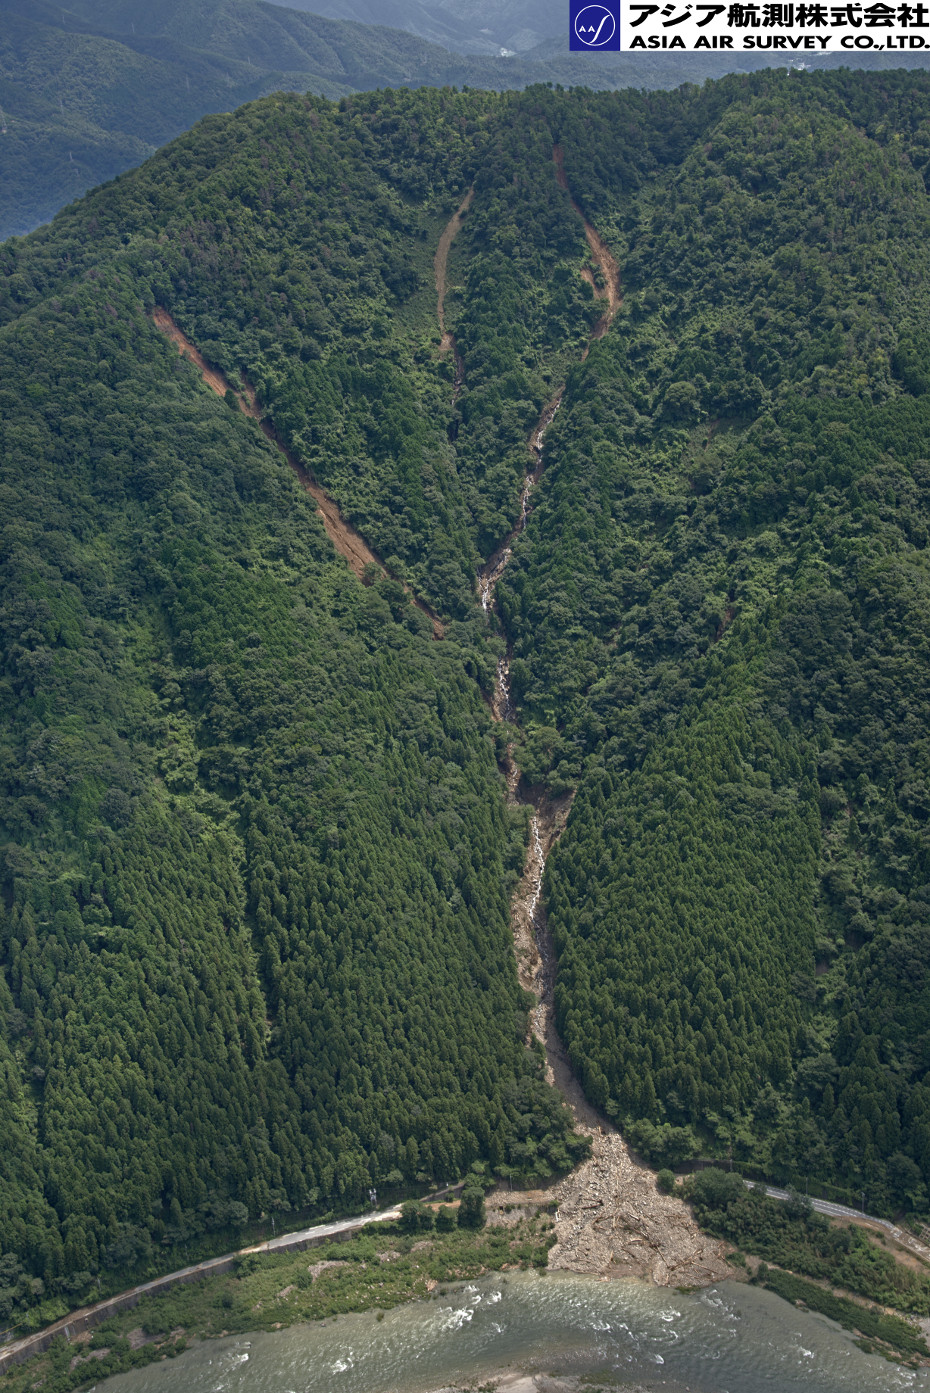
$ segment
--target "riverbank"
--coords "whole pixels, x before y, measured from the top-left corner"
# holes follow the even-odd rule
[[[273,1393],[309,1389],[316,1393],[466,1393],[575,1393],[583,1388],[643,1393],[719,1393],[725,1389],[753,1393],[930,1393],[927,1371],[896,1368],[857,1349],[850,1336],[822,1317],[794,1309],[761,1287],[727,1282],[692,1294],[669,1291],[635,1279],[607,1280],[533,1269],[496,1273],[435,1288],[427,1297],[395,1307],[193,1343],[183,1359],[158,1362],[98,1385],[101,1393]]]
[[[649,1307],[659,1301],[659,1327],[686,1291],[707,1308],[705,1324],[719,1304],[720,1285],[686,1256],[681,1265],[632,1281],[616,1261],[616,1222],[603,1223],[612,1211],[593,1212],[582,1228],[582,1248],[604,1231],[610,1236],[612,1281],[598,1280],[596,1264],[586,1275],[558,1263],[578,1259],[558,1238],[575,1213],[562,1189],[570,1178],[543,1191],[498,1191],[487,1198],[488,1225],[485,1229],[404,1232],[399,1223],[382,1223],[306,1251],[265,1250],[239,1253],[229,1271],[207,1274],[199,1281],[142,1297],[134,1309],[121,1311],[95,1329],[82,1332],[69,1344],[62,1338],[42,1354],[0,1378],[0,1393],[77,1393],[115,1374],[168,1360],[189,1349],[202,1364],[196,1349],[206,1341],[220,1353],[234,1336],[241,1351],[249,1351],[248,1339],[302,1325],[311,1343],[332,1326],[351,1332],[364,1317],[377,1324],[396,1309],[409,1305],[461,1315],[463,1293],[476,1291],[481,1279],[506,1283],[520,1274],[539,1277],[536,1301],[564,1281],[585,1280],[598,1303],[626,1300]],[[508,1369],[493,1378],[483,1374],[480,1385],[500,1393],[576,1393],[573,1376]],[[820,1309],[818,1288],[794,1279],[790,1290],[778,1290],[779,1273],[762,1271],[760,1280],[781,1298],[770,1312],[777,1325],[779,1307],[785,1332],[791,1330],[798,1314]],[[864,1327],[867,1306],[834,1300],[826,1314],[857,1332],[860,1351],[889,1354],[878,1342],[902,1330]],[[661,1241],[670,1221],[659,1216]],[[745,1284],[749,1272],[736,1266],[734,1270]],[[586,1372],[584,1387],[600,1387]],[[641,1254],[633,1253],[634,1265],[642,1269]],[[724,1321],[719,1334],[732,1333]],[[623,1382],[628,1392],[639,1384]]]
[[[49,1325],[0,1346],[0,1373],[45,1351],[58,1336],[70,1342],[95,1328],[112,1316],[135,1308],[144,1297],[163,1293],[179,1285],[194,1282],[231,1271],[238,1260],[247,1255],[269,1252],[301,1251],[333,1239],[347,1238],[368,1226],[399,1218],[400,1209],[392,1208],[380,1212],[321,1223],[274,1237],[231,1252],[211,1257],[133,1286],[90,1305],[73,1310]]]
[[[526,1214],[501,1216],[479,1231],[460,1229],[409,1234],[397,1223],[381,1221],[333,1237],[310,1251],[267,1247],[245,1251],[199,1273],[199,1280],[142,1293],[130,1308],[115,1309],[99,1326],[60,1336],[26,1363],[15,1365],[0,1377],[0,1393],[23,1393],[40,1386],[44,1393],[71,1393],[117,1373],[178,1355],[193,1342],[256,1331],[275,1331],[299,1322],[322,1322],[351,1313],[388,1310],[409,1301],[445,1294],[448,1284],[480,1278],[488,1273],[546,1267],[555,1221],[543,1205],[533,1205]]]
[[[722,1244],[702,1233],[682,1199],[659,1193],[653,1172],[635,1163],[618,1133],[586,1128],[592,1138],[592,1157],[549,1189],[498,1189],[487,1197],[487,1228],[478,1232],[459,1229],[410,1236],[399,1231],[396,1209],[371,1217],[319,1225],[201,1263],[131,1289],[94,1308],[76,1312],[32,1338],[27,1363],[17,1362],[0,1376],[0,1393],[26,1393],[38,1384],[48,1393],[70,1393],[118,1372],[177,1355],[196,1341],[379,1309],[426,1297],[448,1282],[477,1279],[486,1273],[526,1268],[593,1275],[639,1277],[659,1286],[701,1287],[731,1275]]]

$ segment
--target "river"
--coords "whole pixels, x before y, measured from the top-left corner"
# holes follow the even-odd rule
[[[486,1380],[505,1370],[578,1377],[601,1374],[610,1388],[672,1393],[891,1393],[901,1390],[930,1391],[930,1370],[910,1371],[859,1351],[851,1336],[821,1316],[799,1312],[771,1293],[730,1281],[687,1294],[633,1280],[609,1281],[564,1272],[499,1274],[378,1316],[372,1313],[199,1344],[182,1356],[98,1384],[107,1393],[419,1393]],[[552,963],[547,968],[540,896],[546,855],[566,816],[570,799],[558,806],[520,785],[520,771],[509,749],[505,769],[510,799],[533,807],[527,865],[514,904],[514,931],[521,982],[538,996],[533,1026],[545,1046],[551,1072],[581,1122],[590,1120],[551,1021]],[[530,439],[530,454],[516,526],[478,574],[478,595],[486,614],[495,609],[495,589],[528,518],[531,494],[543,471],[543,438],[561,402],[561,387],[548,402]],[[619,272],[600,238],[585,221],[586,236],[604,277],[609,308],[591,336],[605,334],[619,301]],[[442,319],[446,253],[471,196],[450,223],[436,266],[439,317],[445,348],[458,353]],[[492,708],[498,720],[514,722],[508,656],[500,661]],[[558,146],[555,155],[560,184],[566,187]]]
[[[878,1356],[862,1354],[848,1335],[823,1317],[800,1312],[770,1293],[731,1281],[687,1295],[632,1280],[607,1281],[565,1273],[514,1272],[451,1288],[445,1295],[395,1308],[380,1319],[373,1312],[201,1344],[179,1357],[98,1384],[99,1393],[427,1393],[443,1387],[473,1385],[505,1370],[580,1376],[600,1373],[609,1387],[653,1393],[891,1393],[930,1389],[930,1370],[904,1370]]]

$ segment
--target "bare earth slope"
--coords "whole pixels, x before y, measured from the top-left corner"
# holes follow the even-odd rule
[[[352,525],[346,520],[333,500],[281,441],[270,422],[261,413],[253,390],[247,386],[242,394],[234,393],[242,412],[258,422],[265,435],[282,454],[304,488],[314,499],[323,525],[335,548],[346,560],[356,576],[362,580],[367,566],[373,566],[385,577],[391,574]],[[202,379],[213,391],[222,396],[232,389],[224,375],[207,361],[163,307],[156,307],[153,313],[154,324],[174,342],[182,356],[187,356],[200,372]],[[414,597],[406,585],[412,603],[430,618],[435,638],[443,638],[443,627],[433,610],[424,602]]]

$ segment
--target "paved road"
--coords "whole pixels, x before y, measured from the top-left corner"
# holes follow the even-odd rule
[[[394,1207],[390,1209],[314,1226],[303,1230],[286,1233],[249,1248],[239,1251],[246,1253],[269,1251],[300,1247],[302,1243],[321,1239],[369,1223],[390,1221],[400,1219],[400,1207]]]
[[[0,1375],[12,1365],[48,1347],[54,1337],[61,1334],[68,1338],[103,1321],[108,1315],[135,1305],[140,1297],[186,1281],[209,1275],[211,1271],[229,1269],[236,1257],[247,1254],[298,1249],[370,1223],[397,1220],[401,1215],[397,1207],[322,1224],[283,1234],[258,1244],[186,1267],[131,1288],[113,1297],[77,1311],[34,1334],[0,1345]]]
[[[829,1217],[850,1218],[878,1225],[888,1231],[900,1245],[926,1261],[930,1261],[930,1247],[922,1243],[911,1234],[895,1225],[892,1221],[865,1213],[856,1209],[810,1196],[811,1207],[816,1211]],[[789,1194],[786,1190],[770,1186],[763,1186],[767,1195],[778,1200],[789,1200]],[[754,1182],[744,1181],[749,1188]]]

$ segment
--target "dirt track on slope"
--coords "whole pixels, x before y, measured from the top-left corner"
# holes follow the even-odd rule
[[[464,216],[471,204],[475,192],[473,186],[467,192],[461,204],[452,217],[441,235],[434,258],[434,267],[437,296],[437,316],[444,346],[448,347],[445,342],[447,337],[451,340],[451,335],[446,336],[444,314],[444,303],[446,288],[446,276],[448,257],[452,242],[460,229]]]
[[[564,166],[564,153],[561,146],[557,144],[552,149],[558,185],[569,194],[572,207],[583,222],[586,239],[600,271],[604,283],[603,288],[598,287],[591,273],[581,272],[592,286],[598,298],[607,298],[607,310],[592,332],[592,340],[603,337],[622,302],[622,289],[619,269],[615,259],[604,241],[587,220],[582,209],[570,193]]]
[[[262,415],[253,387],[246,383],[242,392],[234,392],[240,411],[257,421],[264,435],[281,453],[305,490],[313,497],[325,529],[336,550],[345,558],[355,575],[361,580],[367,568],[374,566],[383,576],[395,579],[352,525],[343,517],[338,506],[282,441],[269,420]],[[232,388],[224,374],[205,359],[164,308],[156,306],[152,316],[154,324],[174,342],[180,354],[187,357],[198,369],[204,382],[218,395],[223,396]],[[404,588],[412,603],[430,619],[436,640],[445,637],[442,625],[432,608],[414,596],[405,583]]]
[[[202,378],[211,389],[219,395],[224,396],[229,384],[221,372],[210,365],[162,307],[155,307],[152,317],[155,325],[174,342],[182,356],[186,355],[200,371]],[[246,414],[258,415],[253,409]]]
[[[530,496],[543,471],[543,441],[545,433],[559,408],[564,391],[564,383],[556,391],[544,407],[527,443],[534,461],[525,478],[520,501],[520,516],[516,525],[481,568],[478,577],[479,598],[485,611],[491,606],[494,587],[510,560],[514,540],[524,529],[528,520]],[[607,300],[607,308],[592,330],[589,342],[582,354],[582,362],[587,358],[591,343],[605,335],[622,302],[622,289],[619,266],[599,233],[588,222],[581,208],[571,195],[564,167],[564,154],[561,146],[557,144],[552,147],[557,184],[568,193],[572,208],[582,221],[587,241],[601,274],[603,285],[599,287],[589,266],[580,272],[598,298]],[[447,238],[442,254],[442,288],[440,292],[440,250],[436,255],[439,328],[444,329],[442,310],[445,281],[445,266],[449,247],[461,221],[460,215],[471,202],[471,190],[464,204],[447,226],[440,244]],[[443,345],[447,337],[454,350],[454,339],[443,331]]]
[[[463,218],[473,199],[475,190],[472,186],[446,226],[440,238],[434,258],[434,268],[437,297],[437,317],[441,335],[439,354],[452,353],[454,364],[453,402],[464,381],[464,363],[458,351],[454,335],[445,328],[444,309],[448,255],[453,241],[461,227]]]

